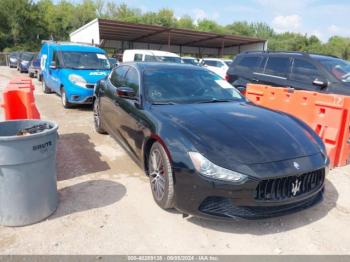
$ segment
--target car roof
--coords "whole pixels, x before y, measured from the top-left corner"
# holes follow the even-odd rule
[[[50,46],[54,46],[61,51],[74,51],[89,52],[104,53],[106,52],[102,49],[95,46],[85,44],[81,44],[69,42],[47,42]]]
[[[125,50],[124,53],[126,52],[135,53],[139,52],[140,53],[147,54],[155,56],[165,56],[176,57],[180,57],[177,54],[170,52],[158,50],[154,50],[138,49],[127,49],[129,50]]]
[[[296,56],[301,57],[299,56],[310,57],[319,57],[330,58],[328,57],[334,58],[338,58],[338,57],[330,55],[322,54],[310,53],[299,51],[246,51],[239,54],[237,55],[281,55]]]
[[[217,58],[204,58],[201,60],[210,61],[225,61],[223,59]]]
[[[120,66],[124,65],[128,65],[133,66],[137,68],[142,71],[146,69],[180,69],[187,68],[193,70],[207,70],[201,67],[194,67],[193,65],[176,63],[172,63],[156,62],[127,62],[125,63],[120,64]]]

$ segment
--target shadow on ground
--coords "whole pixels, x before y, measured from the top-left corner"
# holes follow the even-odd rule
[[[106,206],[111,205],[121,200],[126,193],[126,189],[125,186],[116,182],[105,180],[91,180],[70,186],[69,186],[59,190],[60,200],[59,206],[55,213],[50,217],[50,220],[76,213]]]
[[[338,193],[336,189],[330,181],[326,179],[325,186],[326,189],[324,199],[321,203],[302,211],[288,215],[269,219],[257,220],[241,220],[225,221],[211,220],[194,217],[189,217],[187,220],[192,223],[202,227],[217,231],[236,234],[242,234],[263,235],[274,234],[291,230],[305,226],[321,219],[327,215],[329,211],[335,207],[338,199]]]
[[[105,171],[111,169],[107,162],[101,160],[101,154],[95,150],[95,145],[91,141],[89,135],[82,133],[72,133],[70,134],[65,134],[61,135],[58,141],[57,160],[57,180],[65,180],[76,177],[98,172]]]

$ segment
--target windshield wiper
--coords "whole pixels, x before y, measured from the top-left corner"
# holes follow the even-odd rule
[[[231,99],[218,99],[214,98],[210,100],[200,101],[196,103],[211,103],[226,102],[231,102],[235,100]]]

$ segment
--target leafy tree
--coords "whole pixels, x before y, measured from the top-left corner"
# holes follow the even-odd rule
[[[186,15],[184,16],[183,16],[179,19],[178,19],[176,23],[176,27],[186,29],[193,29],[191,30],[195,29],[195,25],[192,18],[190,16]]]
[[[207,19],[202,19],[204,20],[200,20],[197,22],[197,26],[196,29],[200,31],[210,32],[219,33],[224,33],[225,31],[225,30],[222,26],[218,24],[214,21]]]
[[[255,31],[252,25],[247,23],[248,22],[235,22],[225,27],[228,33],[235,35],[252,36],[256,35],[255,34]]]
[[[125,3],[118,4],[112,0],[4,0],[0,0],[0,50],[32,50],[39,49],[41,40],[53,38],[57,40],[67,40],[69,37],[69,33],[97,17],[102,18],[114,19],[129,22],[159,25],[170,27],[182,28],[216,33],[241,35],[261,38],[268,40],[268,46],[270,50],[302,51],[334,55],[346,59],[350,59],[350,38],[335,36],[330,38],[327,43],[323,43],[314,35],[309,36],[291,32],[277,33],[266,23],[250,23],[243,21],[234,22],[225,26],[220,25],[214,21],[207,19],[200,20],[195,23],[191,17],[186,15],[178,19],[175,16],[173,10],[166,8],[150,12],[143,12],[137,8],[131,8]]]

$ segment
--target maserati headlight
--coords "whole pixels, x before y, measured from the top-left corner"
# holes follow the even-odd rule
[[[82,87],[86,87],[87,81],[82,77],[78,75],[74,74],[70,74],[68,78],[70,82],[71,82],[76,85]]]
[[[239,183],[243,183],[247,178],[247,176],[243,174],[218,166],[211,162],[206,158],[204,156],[197,152],[189,152],[189,155],[196,170],[201,174],[207,177],[220,180],[234,182]]]

